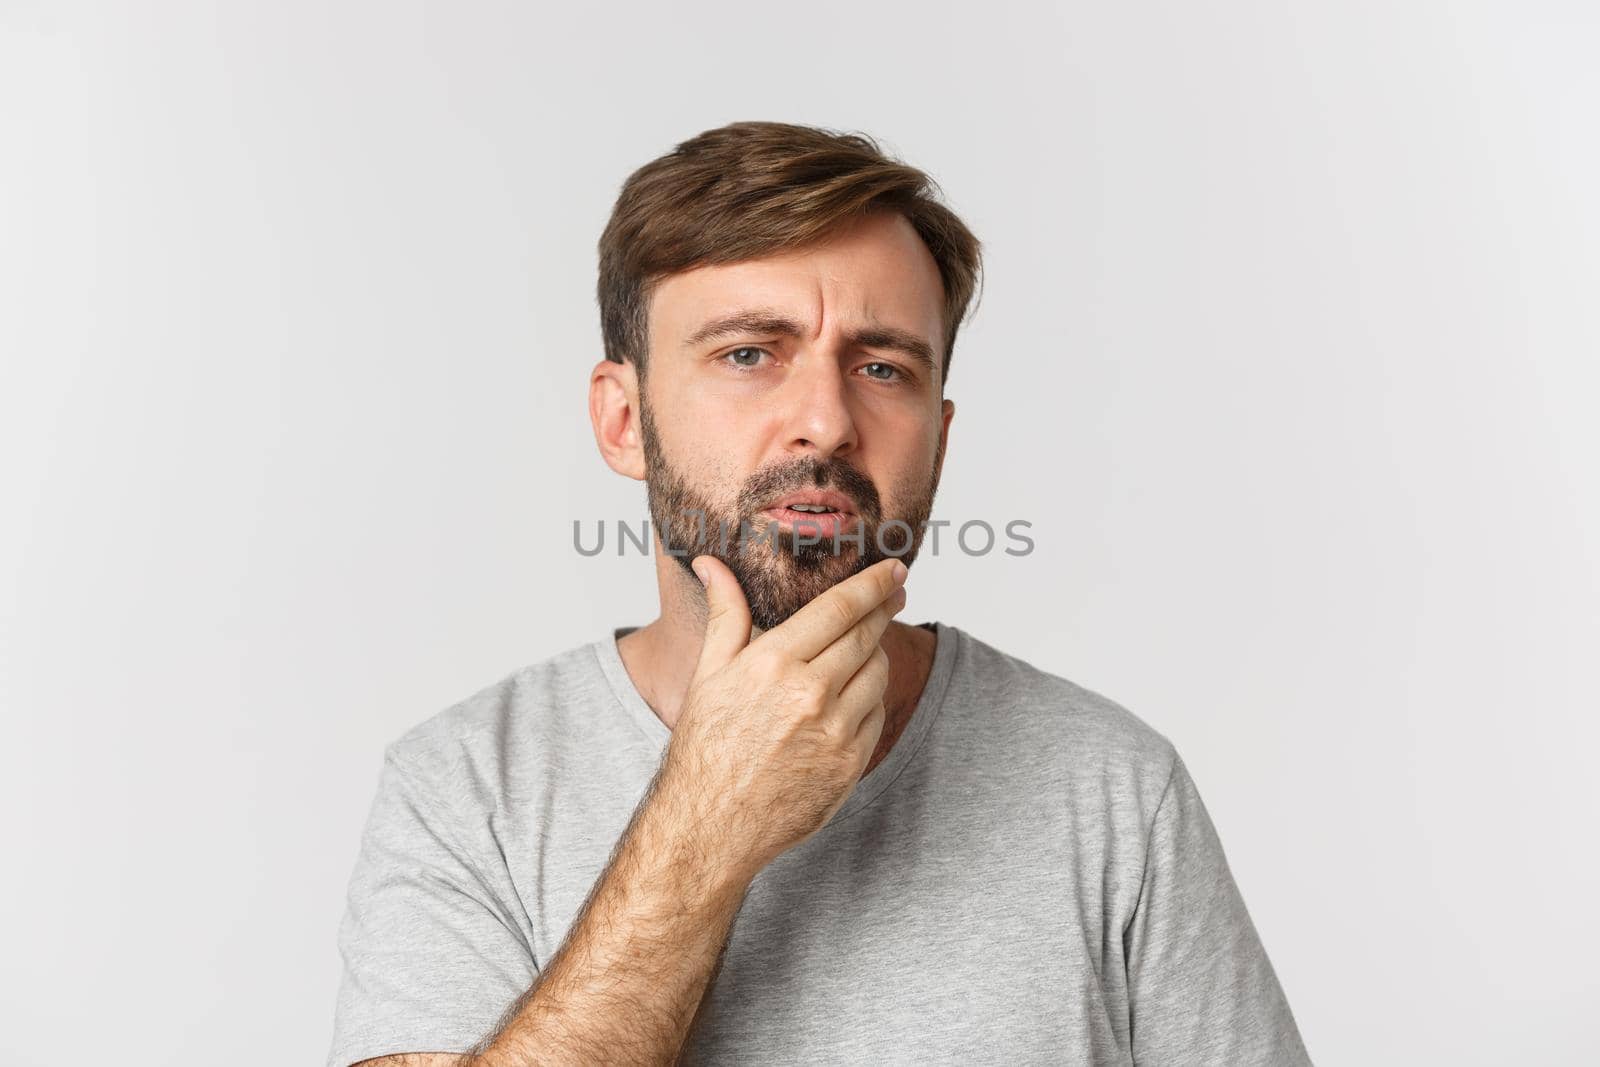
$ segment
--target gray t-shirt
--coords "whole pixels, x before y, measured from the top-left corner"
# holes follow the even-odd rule
[[[690,1064],[1028,1063],[1292,1065],[1310,1063],[1288,1004],[1230,872],[1215,830],[1187,769],[1166,737],[1111,700],[1038,669],[946,624],[936,623],[937,649],[925,690],[904,734],[819,834],[776,859],[751,885],[685,1058]],[[464,1052],[492,1031],[557,950],[657,767],[670,733],[634,688],[614,643],[621,630],[521,670],[421,724],[388,747],[352,878],[338,940],[344,963],[329,1067],[400,1052]]]

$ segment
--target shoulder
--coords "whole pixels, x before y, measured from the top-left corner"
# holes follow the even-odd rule
[[[414,725],[387,745],[384,757],[412,775],[436,782],[475,785],[488,789],[504,784],[505,768],[523,764],[537,753],[558,753],[575,731],[594,727],[594,716],[588,713],[608,697],[607,681],[598,666],[593,642],[562,651],[510,673]]]
[[[1037,763],[1052,776],[1067,776],[1077,783],[1160,799],[1179,757],[1172,741],[1146,720],[1112,698],[1001,650],[962,630],[959,656],[951,682],[953,702],[1000,737],[1000,748],[1022,764]]]

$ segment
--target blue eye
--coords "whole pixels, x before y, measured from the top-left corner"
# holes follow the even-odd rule
[[[754,346],[742,346],[725,354],[723,358],[732,362],[734,366],[746,369],[752,369],[759,364],[760,356],[765,354],[765,350]],[[744,354],[753,354],[755,358],[748,362],[740,358]]]
[[[877,362],[866,365],[866,370],[871,371],[875,368],[888,373],[880,374],[869,373],[868,377],[882,381],[892,381],[902,376],[899,369],[891,364]]]

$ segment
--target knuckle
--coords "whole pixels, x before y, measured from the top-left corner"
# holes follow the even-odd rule
[[[748,668],[756,678],[772,683],[783,676],[785,661],[775,648],[769,645],[748,646],[745,653],[749,659]]]
[[[829,679],[820,672],[808,670],[800,675],[795,683],[796,691],[812,702],[820,706],[824,703],[830,689]]]
[[[827,724],[825,730],[830,748],[837,752],[850,750],[854,737],[854,728],[842,720],[835,719]]]
[[[890,673],[890,666],[887,654],[880,649],[874,656],[869,664],[875,688],[880,692],[886,687]]]
[[[808,720],[820,715],[825,706],[826,686],[818,679],[808,673],[800,673],[783,678],[779,684],[785,703],[797,709],[801,716]]]
[[[871,633],[866,627],[856,626],[850,633],[850,640],[851,650],[857,658],[869,662],[875,655],[873,648],[878,647],[878,638]]]

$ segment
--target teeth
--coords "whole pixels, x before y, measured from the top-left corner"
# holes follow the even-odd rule
[[[831,513],[837,509],[821,505],[803,504],[794,504],[789,506],[791,510],[806,512],[823,513]]]

